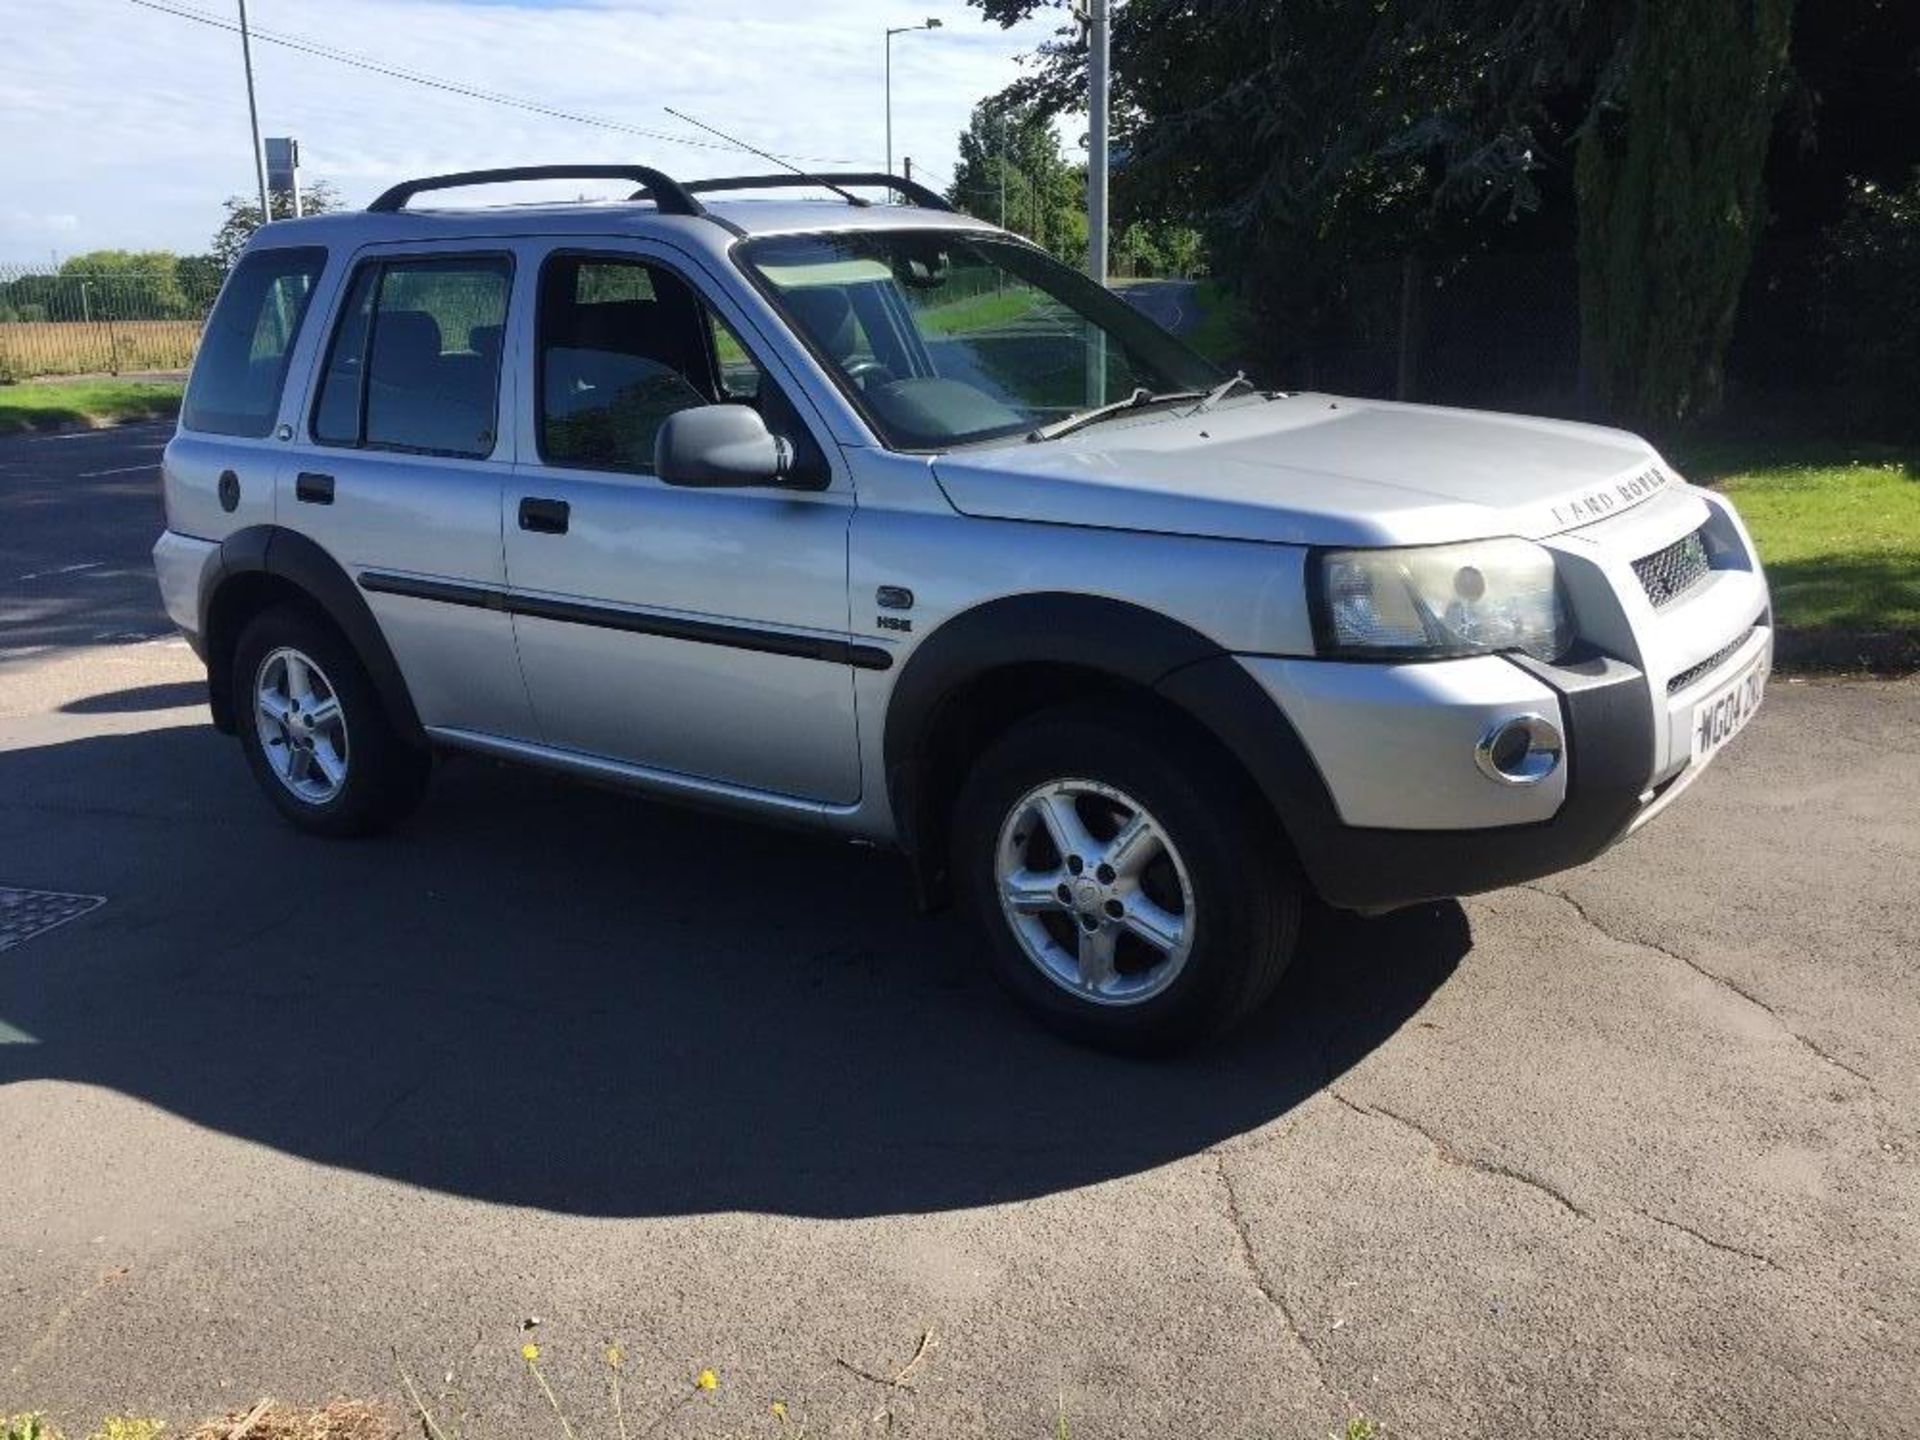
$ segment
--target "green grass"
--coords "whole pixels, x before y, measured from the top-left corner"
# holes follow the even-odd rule
[[[176,383],[103,380],[80,382],[0,385],[0,435],[74,424],[97,424],[175,414],[178,410],[183,387]]]
[[[1779,621],[1785,628],[1920,632],[1920,452],[1873,446],[1818,445],[1802,441],[1768,453],[1724,446],[1702,446],[1676,457],[1685,473],[1731,497],[1745,519],[1767,571]]]
[[[945,335],[962,334],[1002,326],[1020,319],[1040,306],[1045,298],[1037,292],[1023,286],[1001,292],[988,292],[955,302],[929,307],[919,312],[917,319],[926,332]]]

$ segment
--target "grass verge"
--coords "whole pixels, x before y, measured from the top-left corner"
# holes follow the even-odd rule
[[[68,383],[35,383],[0,385],[0,435],[61,428],[76,425],[95,425],[174,415],[178,410],[183,387],[176,383],[109,380]]]
[[[1728,495],[1740,509],[1768,573],[1784,663],[1843,669],[1906,670],[1920,667],[1920,452],[1883,446],[1800,442],[1765,449],[1709,444],[1679,456],[1685,474]]]

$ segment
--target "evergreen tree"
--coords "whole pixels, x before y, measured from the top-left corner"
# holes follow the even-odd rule
[[[1656,424],[1713,413],[1722,398],[1722,364],[1763,213],[1762,174],[1774,118],[1784,89],[1793,0],[1636,0],[1617,54],[1617,85],[1603,92],[1578,149],[1576,179],[1579,207],[1583,383],[1592,402],[1608,414]]]

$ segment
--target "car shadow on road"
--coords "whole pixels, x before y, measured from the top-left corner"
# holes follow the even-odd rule
[[[1129,1062],[1069,1047],[1033,1026],[986,979],[971,931],[954,916],[916,917],[898,860],[823,840],[638,801],[475,760],[443,765],[424,810],[397,833],[373,842],[327,843],[295,835],[252,789],[235,746],[204,726],[183,725],[0,753],[0,883],[107,895],[101,910],[0,956],[0,1018],[38,1042],[0,1046],[0,1081],[49,1077],[112,1088],[209,1127],[294,1156],[481,1200],[592,1215],[658,1215],[735,1210],[833,1217],[944,1210],[1052,1194],[1175,1161],[1282,1116],[1393,1036],[1449,976],[1472,943],[1462,909],[1448,902],[1368,921],[1316,910],[1276,1001],[1232,1038],[1177,1062]]]
[[[203,706],[207,704],[208,688],[204,681],[181,681],[132,687],[78,698],[60,706],[62,713],[82,715],[125,714]]]

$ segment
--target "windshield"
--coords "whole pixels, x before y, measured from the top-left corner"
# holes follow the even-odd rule
[[[870,232],[758,239],[744,243],[738,252],[805,340],[832,369],[889,448],[930,450],[1020,434],[1145,391],[1147,396],[1203,394],[1223,378],[1215,368],[1110,292],[1030,246],[946,230]]]

